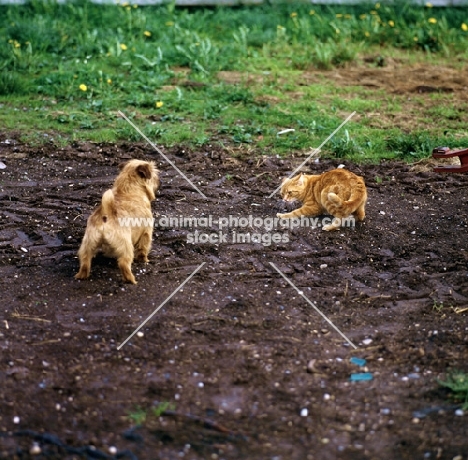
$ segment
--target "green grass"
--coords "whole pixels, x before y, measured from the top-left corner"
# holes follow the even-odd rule
[[[438,380],[439,385],[449,389],[451,391],[454,401],[461,402],[463,410],[468,410],[468,374],[460,371],[454,371],[447,375],[446,380]]]
[[[172,3],[159,7],[137,7],[133,5],[96,5],[83,1],[62,3],[32,1],[23,6],[0,6],[0,120],[2,129],[20,131],[26,140],[41,139],[43,132],[62,142],[84,139],[99,142],[141,139],[117,114],[121,109],[138,124],[150,138],[161,145],[185,144],[196,147],[219,143],[252,148],[258,154],[286,154],[292,151],[305,151],[316,146],[354,110],[360,115],[375,111],[398,117],[405,109],[405,96],[388,96],[381,91],[358,86],[338,87],[325,77],[319,82],[303,85],[301,79],[304,71],[340,67],[359,62],[363,55],[378,53],[376,65],[388,56],[401,55],[414,60],[464,60],[468,54],[468,8],[437,8],[410,6],[404,3],[392,5],[366,4],[351,6],[313,6],[299,3],[256,7],[191,9],[175,8]],[[450,95],[445,95],[442,104],[425,109],[422,97],[419,112],[414,114],[418,128],[408,129],[371,126],[366,116],[354,119],[323,150],[331,156],[362,161],[378,161],[381,157],[410,159],[427,156],[434,145],[468,142],[463,123],[465,108],[450,104]],[[234,82],[227,82],[218,74],[221,70],[238,76]],[[276,133],[286,128],[294,128],[294,132],[281,136]],[[430,133],[422,128],[429,125],[436,127]]]

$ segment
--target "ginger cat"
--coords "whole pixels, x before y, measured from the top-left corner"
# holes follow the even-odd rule
[[[336,169],[317,175],[308,175],[302,174],[290,179],[284,178],[281,189],[282,199],[288,202],[300,201],[303,203],[301,207],[291,212],[282,214],[278,212],[277,217],[282,218],[291,218],[303,216],[315,216],[323,214],[330,214],[336,218],[330,225],[326,225],[322,228],[327,231],[336,230],[341,227],[341,220],[353,214],[359,221],[363,221],[365,217],[365,206],[367,199],[367,191],[363,178],[343,169]]]

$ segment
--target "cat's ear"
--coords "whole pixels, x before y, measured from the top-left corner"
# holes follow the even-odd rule
[[[305,178],[303,173],[302,173],[299,178],[298,183],[299,186],[303,186],[305,183]]]
[[[283,184],[289,180],[288,177],[284,177],[282,180],[281,184]]]

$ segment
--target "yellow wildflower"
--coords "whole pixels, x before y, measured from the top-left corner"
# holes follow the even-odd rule
[[[161,101],[157,101],[155,105],[156,105],[157,108],[160,108],[165,104]]]
[[[297,17],[297,13],[295,12],[293,12],[290,14],[291,18]]]
[[[336,18],[340,18],[343,17],[343,14],[339,13],[337,15],[336,13]]]
[[[367,31],[363,34],[367,37],[371,36],[369,35],[371,34]]]
[[[412,39],[416,42],[419,40],[417,39],[419,38],[415,37]]]
[[[314,15],[315,14],[315,10],[310,10],[309,13],[309,15]]]
[[[468,25],[466,23],[462,23],[461,28],[462,30],[466,32],[467,30],[468,32]]]
[[[375,5],[375,9],[379,9],[381,5],[379,4],[381,3],[376,3]]]
[[[371,13],[369,14],[373,15],[377,15],[379,13],[377,11],[373,10],[369,12]]]
[[[169,21],[164,24],[169,27],[170,27],[174,25],[174,22],[170,21]]]
[[[388,23],[390,27],[394,27],[395,25],[394,21],[393,20],[389,20]]]
[[[123,4],[120,6],[125,7],[129,6],[129,3],[127,2],[123,2],[125,3],[121,3]]]
[[[144,31],[144,35],[147,37],[151,37],[151,35],[152,35],[150,31]]]
[[[429,18],[428,21],[430,24],[435,24],[437,23],[437,19],[435,18]]]
[[[121,44],[120,45],[121,50],[125,51],[126,50],[129,48],[124,44],[123,43]]]
[[[88,91],[87,90],[87,86],[84,84],[80,84],[79,89],[84,92]]]
[[[15,40],[14,43],[14,47],[17,48],[21,47],[21,44]]]
[[[139,5],[135,4],[133,6],[134,9],[138,8],[138,6]]]
[[[367,14],[362,14],[358,17],[362,20],[363,20],[367,18]]]
[[[131,9],[131,8],[132,7],[128,6],[124,8],[128,11],[132,10]]]
[[[345,19],[351,19],[352,17],[352,15],[350,14],[346,14],[344,15]]]
[[[108,77],[107,82],[108,84],[112,84],[112,80],[109,78]]]
[[[432,8],[433,7],[432,3],[428,2],[424,5],[428,8]]]

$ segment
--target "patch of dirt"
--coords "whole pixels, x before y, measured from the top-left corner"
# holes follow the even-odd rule
[[[94,261],[90,281],[74,281],[78,266],[76,255],[89,215],[117,174],[117,165],[127,158],[156,159],[161,170],[162,190],[153,207],[156,221],[164,217],[273,217],[285,208],[278,195],[268,198],[284,176],[303,160],[253,156],[233,160],[215,145],[195,151],[178,148],[165,150],[169,158],[205,193],[205,200],[151,149],[139,144],[104,145],[80,144],[64,148],[26,146],[3,134],[0,138],[0,158],[7,168],[0,170],[0,283],[2,295],[0,314],[0,401],[0,457],[6,459],[26,458],[251,459],[448,459],[468,457],[468,425],[465,417],[454,414],[457,406],[436,383],[452,368],[468,372],[467,176],[410,171],[407,165],[392,162],[374,166],[345,165],[365,178],[369,193],[366,222],[331,234],[315,228],[265,230],[251,227],[226,229],[228,242],[217,244],[190,244],[187,237],[195,229],[156,226],[150,264],[133,264],[138,286],[123,284],[115,261],[99,257]],[[232,242],[233,233],[279,233],[281,241],[270,244]],[[354,349],[272,266],[272,262],[358,348]],[[157,312],[129,342],[117,349],[203,262],[201,270]],[[315,172],[327,171],[338,164],[330,160],[308,165]],[[373,380],[351,382],[351,374],[371,372]],[[149,414],[139,427],[127,415],[138,416],[139,409]],[[213,223],[199,232],[219,234],[218,224]],[[352,356],[367,359],[364,368],[350,362]]]
[[[385,90],[388,94],[437,93],[455,93],[458,99],[468,102],[468,77],[466,70],[438,65],[420,64],[410,65],[391,59],[387,59],[384,66],[379,67],[363,66],[340,68],[335,69],[328,72],[320,71],[305,72],[303,76],[304,83],[319,82],[324,78],[333,80],[336,84],[345,86],[356,85]]]

